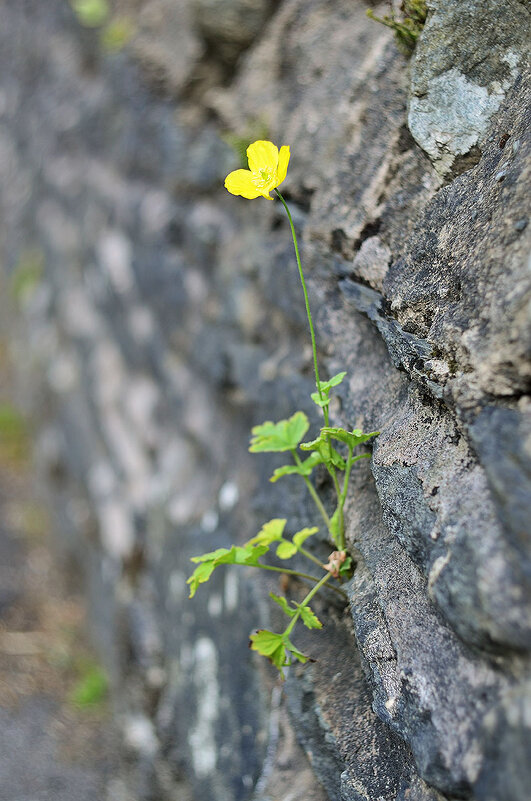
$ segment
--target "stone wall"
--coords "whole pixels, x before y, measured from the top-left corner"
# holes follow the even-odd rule
[[[38,459],[56,515],[62,553],[77,565],[91,606],[94,636],[113,682],[115,708],[134,760],[139,799],[410,801],[525,801],[529,791],[531,601],[529,529],[530,468],[528,207],[529,161],[528,2],[430,0],[428,19],[410,61],[398,51],[390,30],[367,18],[364,0],[121,0],[114,5],[132,38],[122,48],[110,48],[101,30],[81,26],[66,0],[2,0],[0,150],[3,287],[16,297],[12,345],[36,423]],[[298,639],[317,661],[291,670],[282,695],[271,671],[249,655],[247,633],[269,621],[268,583],[240,569],[217,576],[189,602],[185,584],[192,555],[249,538],[272,513],[300,526],[314,521],[308,499],[296,482],[267,483],[276,461],[247,454],[249,426],[303,409],[318,423],[310,400],[313,367],[288,225],[277,204],[233,198],[221,187],[226,172],[238,166],[233,137],[290,143],[292,156],[285,192],[300,233],[324,373],[349,372],[333,414],[339,424],[380,430],[371,460],[357,469],[348,506],[348,543],[357,560],[348,609],[323,601],[324,631]]]

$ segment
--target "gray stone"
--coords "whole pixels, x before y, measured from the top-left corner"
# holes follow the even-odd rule
[[[436,169],[443,175],[456,175],[478,161],[489,127],[491,118],[524,68],[529,54],[530,14],[525,4],[514,0],[501,5],[495,0],[463,3],[458,0],[430,3],[431,9],[413,56],[412,63],[408,126],[415,139],[431,158]]]
[[[58,541],[84,574],[95,637],[116,687],[115,705],[125,727],[143,798],[268,801],[272,798],[414,801],[525,799],[528,780],[525,746],[530,646],[528,416],[529,411],[528,128],[529,84],[522,78],[526,4],[504,3],[495,26],[493,3],[438,3],[421,36],[410,74],[389,30],[367,18],[362,1],[288,0],[275,4],[231,2],[223,18],[211,1],[120,3],[120,11],[139,10],[137,36],[120,54],[102,53],[98,32],[81,29],[63,1],[3,3],[0,143],[2,264],[14,285],[30,264],[43,263],[12,324],[17,360],[42,436],[40,453],[57,520]],[[247,646],[252,627],[280,625],[267,600],[278,583],[243,570],[220,572],[189,602],[186,584],[191,555],[249,539],[269,516],[288,517],[290,530],[316,522],[305,487],[291,476],[272,486],[267,480],[281,459],[248,455],[249,427],[304,409],[316,431],[320,418],[312,400],[312,355],[289,229],[279,204],[231,197],[222,189],[223,176],[240,161],[222,137],[228,130],[244,139],[257,130],[292,150],[284,191],[293,211],[314,312],[322,376],[348,371],[331,408],[336,424],[380,431],[371,456],[354,470],[347,520],[348,544],[357,560],[347,611],[325,596],[315,606],[326,624],[323,632],[297,632],[296,640],[317,662],[292,670],[285,685],[286,714],[269,667],[254,660]],[[454,126],[444,147],[429,139],[442,117]],[[315,479],[332,505],[332,490],[320,472]],[[314,546],[323,560],[330,548],[322,537]]]
[[[126,7],[126,13],[132,17],[133,23],[137,28],[132,46],[138,58],[154,79],[173,91],[181,89],[192,77],[203,54],[204,45],[194,29],[192,8],[190,1],[176,3],[171,0],[142,0],[138,9]]]
[[[272,11],[271,4],[263,0],[233,0],[229,3],[224,0],[193,0],[192,4],[196,25],[204,39],[216,49],[227,63],[232,65],[243,50],[247,48],[262,30]]]

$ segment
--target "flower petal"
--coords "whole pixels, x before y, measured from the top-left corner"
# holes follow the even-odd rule
[[[256,187],[253,181],[253,174],[248,170],[240,169],[230,173],[225,180],[225,188],[232,194],[242,196],[248,199],[253,199],[258,197],[262,194]]]
[[[258,140],[251,144],[247,149],[247,154],[250,170],[255,173],[259,173],[263,170],[270,170],[276,173],[279,155],[277,146],[270,141]]]
[[[277,178],[275,186],[279,186],[286,178],[287,171],[290,158],[290,150],[289,146],[282,146],[280,150],[279,155],[277,173]]]

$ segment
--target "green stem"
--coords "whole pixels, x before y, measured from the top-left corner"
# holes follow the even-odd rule
[[[332,573],[327,573],[310,591],[303,600],[289,624],[284,633],[285,636],[289,636],[295,624],[301,613],[301,607],[306,606],[327,581],[332,577]]]
[[[370,454],[360,454],[352,459],[353,448],[349,448],[343,482],[343,487],[340,496],[338,492],[338,502],[340,522],[340,541],[339,545],[341,550],[345,550],[344,514],[344,506],[346,501],[352,465],[362,458],[370,458]]]
[[[300,278],[305,300],[306,311],[309,325],[312,345],[314,368],[316,382],[316,386],[320,401],[323,402],[323,397],[321,389],[318,368],[316,342],[315,335],[307,290],[301,263],[295,229],[290,211],[283,197],[279,191],[275,188],[275,192],[279,198],[285,209],[288,217],[294,244],[295,252]],[[327,415],[325,413],[325,424],[328,425],[326,421]],[[323,413],[326,411],[323,408]]]
[[[331,463],[327,465],[327,469],[332,479],[336,493],[337,501],[337,508],[339,511],[339,535],[337,539],[336,538],[330,529],[330,534],[331,538],[336,545],[340,550],[344,550],[344,531],[343,510],[341,502],[342,494],[334,465]],[[329,437],[328,442],[330,450],[332,446]]]
[[[306,557],[322,568],[323,566],[322,562],[316,557],[304,548],[300,546],[299,545],[298,550],[298,551]]]
[[[302,476],[311,495],[321,515],[329,533],[331,535],[330,529],[331,525],[330,519],[313,485],[307,476]],[[297,465],[301,467],[302,463],[295,449],[292,449],[291,453]]]
[[[351,461],[353,448],[349,447],[348,450],[348,459],[347,457],[343,483],[343,488],[341,492],[339,490],[339,483],[337,484],[336,493],[337,491],[339,514],[339,542],[338,544],[341,551],[345,549],[344,513],[344,507],[346,500],[352,463]]]
[[[349,445],[348,452],[348,457],[347,461],[344,475],[343,488],[340,500],[342,507],[344,506],[346,499],[348,490],[348,486],[350,475],[352,463],[352,455],[353,449]]]
[[[267,570],[284,573],[289,575],[293,575],[313,582],[318,582],[321,580],[319,578],[296,570],[257,563],[259,564],[253,565],[262,569]]]
[[[320,401],[323,402],[323,396],[320,384],[317,356],[316,340],[306,284],[300,258],[296,234],[291,214],[288,206],[278,189],[274,190],[284,207],[288,217],[293,240],[300,279],[304,295],[306,311],[310,330],[316,386]],[[331,537],[330,525],[330,521],[318,496],[308,478],[304,476],[305,482],[325,521],[327,521],[327,527]],[[337,495],[339,502],[340,494],[339,485],[334,467],[331,464],[329,471],[335,486]],[[344,546],[344,528],[341,508],[340,515],[340,535],[338,544],[342,549]],[[329,415],[328,406],[322,407],[322,409],[326,428],[329,426]],[[331,445],[330,438],[327,437],[331,455]]]
[[[257,564],[253,566],[263,569],[282,573],[295,576],[319,584],[323,581],[317,577],[294,570],[290,569],[261,564]],[[342,590],[333,585],[328,588],[341,595],[342,597],[347,598],[346,594]],[[332,574],[327,574],[328,578]]]

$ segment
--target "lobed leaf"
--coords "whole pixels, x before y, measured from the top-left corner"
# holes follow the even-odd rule
[[[271,592],[269,594],[273,601],[278,604],[285,613],[287,615],[291,618],[295,615],[296,609],[292,608],[288,603],[286,599],[282,596],[278,596]]]
[[[291,642],[285,632],[281,634],[277,634],[266,630],[260,630],[250,636],[250,648],[256,651],[270,660],[279,670],[282,674],[282,668],[291,664],[291,660],[287,659],[289,654],[302,663],[307,662],[309,658],[297,649]]]
[[[340,384],[343,380],[346,375],[346,371],[339,373],[335,375],[327,381],[320,381],[320,385],[321,391],[329,392],[331,388],[336,386]]]
[[[208,562],[200,565],[194,571],[191,576],[187,579],[187,583],[190,584],[190,590],[189,597],[192,598],[195,594],[200,583],[205,583],[209,579],[215,567],[214,562]]]
[[[303,623],[307,628],[311,629],[318,628],[318,629],[322,628],[322,623],[317,617],[313,611],[309,606],[298,605],[300,612],[300,616]]]
[[[340,470],[344,470],[346,466],[346,462],[338,451],[332,447],[330,443],[322,433],[317,438],[311,441],[299,444],[302,450],[309,450],[316,451],[321,458],[322,462],[328,465],[332,465]]]
[[[379,434],[378,430],[364,435],[360,429],[354,429],[351,433],[342,428],[330,427],[321,428],[321,434],[342,442],[353,449]]]
[[[311,398],[315,404],[322,408],[326,408],[330,402],[329,395],[332,388],[340,384],[345,376],[347,372],[342,372],[337,374],[327,381],[319,381],[319,385],[321,392],[316,391],[311,394]]]
[[[258,534],[247,542],[245,546],[256,545],[265,545],[269,546],[272,542],[282,540],[283,533],[286,523],[286,519],[272,519],[264,524]]]
[[[295,449],[303,438],[309,427],[309,422],[307,417],[304,413],[299,411],[294,414],[291,418],[274,423],[269,421],[252,428],[252,436],[249,450],[254,453],[261,452],[282,452]]]
[[[276,555],[281,559],[289,559],[296,554],[298,549],[296,545],[292,542],[286,540],[281,542],[278,546],[276,550]]]
[[[286,650],[290,653],[299,661],[304,664],[308,661],[314,661],[307,656],[303,654],[295,647],[287,637],[285,637],[285,644]]]
[[[269,545],[258,545],[256,546],[248,544],[244,546],[233,546],[229,549],[225,548],[220,548],[215,551],[192,558],[191,561],[200,564],[186,581],[190,586],[190,599],[194,596],[199,584],[207,582],[215,568],[222,564],[236,564],[253,566],[257,566],[259,558],[268,551]]]
[[[339,572],[341,576],[346,577],[350,577],[352,570],[352,558],[348,556],[340,567]]]
[[[318,392],[313,392],[310,397],[315,404],[320,407],[324,408],[328,407],[330,403],[330,399],[327,395],[323,396],[322,400]]]
[[[276,469],[270,479],[273,484],[280,478],[287,475],[297,474],[303,476],[309,476],[315,466],[323,462],[321,455],[317,452],[314,452],[305,460],[300,464],[286,465]]]
[[[279,670],[288,664],[286,657],[286,649],[283,634],[278,634],[265,630],[260,630],[250,636],[250,648],[256,651],[270,660]]]
[[[297,532],[293,537],[293,542],[297,548],[301,547],[305,541],[305,540],[319,531],[317,527],[310,528],[306,527]]]

